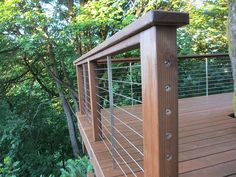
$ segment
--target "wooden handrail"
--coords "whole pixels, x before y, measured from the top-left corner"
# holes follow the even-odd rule
[[[207,54],[191,55],[181,55],[176,57],[179,59],[189,59],[196,58],[194,59],[210,58],[227,57],[229,57],[229,54],[225,53],[218,53],[214,54]],[[112,59],[112,62],[115,63],[119,63],[124,62],[122,63],[136,62],[140,61],[140,58],[138,57],[128,57],[128,58]],[[106,59],[101,59],[96,62],[99,64],[106,64]]]
[[[222,57],[227,57],[230,55],[226,53],[219,53],[213,54],[215,53],[211,54],[204,54],[190,55],[186,55],[178,56],[178,59],[184,59],[199,58],[207,58]]]
[[[74,62],[75,66],[78,62],[80,62],[108,48],[135,35],[153,26],[167,26],[165,25],[171,26],[180,27],[189,23],[189,17],[187,13],[186,13],[159,11],[154,10],[149,12],[134,22],[129,25],[119,32],[115,34],[99,45],[93,49],[76,60]]]

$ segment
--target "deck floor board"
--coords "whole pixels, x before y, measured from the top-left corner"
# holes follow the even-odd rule
[[[232,177],[236,176],[236,120],[228,116],[228,115],[232,113],[232,93],[222,94],[182,99],[179,100],[179,177]],[[115,109],[114,112],[115,116],[123,122],[116,120],[116,128],[118,132],[116,135],[116,146],[122,157],[117,156],[116,159],[124,169],[128,176],[134,176],[130,171],[126,164],[127,163],[135,172],[138,177],[144,176],[139,167],[143,165],[143,157],[138,151],[134,151],[134,147],[127,141],[129,141],[141,152],[143,152],[143,144],[142,139],[138,136],[134,136],[134,133],[128,129],[129,128],[122,123],[126,123],[131,128],[142,136],[142,121],[132,118],[121,110]],[[79,125],[83,139],[85,138],[85,144],[90,156],[96,156],[91,158],[96,171],[100,170],[101,176],[112,177],[120,177],[124,176],[122,172],[117,165],[113,166],[113,160],[103,141],[97,142],[93,142],[91,125],[88,121],[87,117],[78,114]],[[111,128],[109,124],[109,120],[107,110],[102,110],[102,114],[104,117],[103,124],[103,128],[108,130],[104,132],[104,136],[109,137],[109,131]],[[121,107],[124,109],[139,117],[142,117],[141,105]],[[110,147],[109,142],[105,140],[108,147]],[[136,159],[136,163],[132,162],[132,158]],[[125,139],[121,134],[125,135]]]

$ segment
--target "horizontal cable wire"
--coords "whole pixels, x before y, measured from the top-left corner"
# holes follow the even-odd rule
[[[194,89],[193,92],[195,92],[195,93],[190,94],[192,93],[186,93],[186,95],[184,95],[184,93],[181,94],[183,95],[179,95],[181,96],[196,96],[205,95],[206,92],[200,92],[196,93],[196,89],[195,91]],[[219,93],[229,92],[233,91],[233,87],[232,89],[228,89],[222,90],[210,91],[209,89],[209,95]]]
[[[90,100],[90,97],[83,97],[83,101],[90,105],[91,105]],[[89,99],[85,99],[88,98],[89,98]]]
[[[227,81],[229,82],[225,82],[221,83],[223,82],[216,83],[218,82],[208,84],[208,86],[216,86],[214,85],[220,86],[220,85],[228,87],[229,86],[230,86],[230,84],[231,82],[233,86],[233,81]],[[202,87],[206,86],[205,82],[202,82],[198,84],[195,83],[195,86],[188,86],[188,83],[185,84],[187,85],[179,86],[179,88],[185,88],[187,87],[188,88]],[[207,82],[211,82],[213,81],[209,81]],[[181,85],[183,84],[178,84]],[[224,85],[227,84],[228,84],[228,85]]]
[[[84,107],[85,107],[87,111],[91,112],[91,111],[88,106],[84,103]]]
[[[142,135],[135,130],[124,122],[119,118],[113,114],[113,116],[117,119],[115,120],[119,120],[119,122],[120,122],[124,125],[135,133],[140,137],[143,138],[143,135]],[[107,109],[103,107],[100,103],[97,102],[98,105],[104,110],[110,114],[109,110],[108,112]]]
[[[144,172],[143,168],[139,165],[141,164],[138,164],[136,160],[132,157],[130,153],[128,152],[127,151],[120,143],[116,138],[117,137],[113,136],[106,126],[103,124],[103,126],[110,135],[111,136],[113,137],[118,144],[122,149],[134,162],[140,169]],[[143,156],[144,156],[142,152],[138,149],[135,149]],[[115,127],[111,125],[111,127],[115,128],[118,133],[118,131]],[[102,125],[102,121],[98,119],[100,122]],[[133,144],[131,142],[128,143]],[[134,146],[133,146],[133,147],[137,148]],[[122,135],[120,132],[119,133]],[[106,119],[105,117],[104,119]],[[108,122],[109,124],[109,121]]]
[[[129,99],[142,104],[142,101],[137,100],[133,98],[120,94],[114,92],[112,93],[118,96],[122,96],[121,97]]]
[[[100,135],[99,134],[100,138],[100,140],[101,138],[104,144],[108,150],[111,156],[112,156],[112,151],[111,153],[110,149],[103,139],[104,138]],[[126,177],[128,177],[124,171],[123,169],[115,158],[113,158],[116,163],[121,170],[122,172],[125,176]],[[104,132],[102,130],[99,131]]]
[[[208,67],[221,67],[219,66],[229,67],[229,68],[231,67],[231,63],[230,61],[222,60],[220,61],[222,62],[213,61],[215,62],[210,61],[212,62],[208,61]],[[194,62],[195,63],[190,63],[190,65],[196,68],[198,66],[203,67],[201,68],[205,68],[205,63],[206,63],[205,61],[203,62],[204,61],[196,63]],[[180,67],[185,67],[180,65],[183,64],[183,65],[185,64],[180,62],[178,67],[181,69],[184,69]]]
[[[115,104],[112,105],[119,109],[123,111],[137,119],[142,122],[143,122],[143,120],[137,116],[120,107]],[[109,100],[106,99],[97,94],[96,94],[98,97],[109,103]]]
[[[134,101],[142,104],[143,103],[139,100],[137,100],[133,98],[120,94],[119,94],[115,92],[112,93],[115,95],[120,96],[130,100],[133,100]],[[102,88],[102,90],[109,92],[110,91]],[[101,87],[96,86],[96,87],[101,89]]]
[[[221,87],[217,86],[219,87],[212,87],[207,89],[209,90],[214,89],[228,89],[229,86],[219,86]],[[190,91],[197,91],[206,90],[206,88],[200,88],[198,89],[194,89],[190,90],[184,89],[189,92]],[[233,86],[232,84],[232,88],[233,90]],[[225,88],[225,87],[226,87],[227,88]]]
[[[116,152],[120,157],[124,163],[129,169],[134,176],[137,177],[137,176],[131,168],[123,158],[118,151],[114,148],[114,149]],[[104,133],[103,134],[107,140],[111,146],[112,144],[105,134]],[[102,131],[104,130],[101,130],[100,128],[100,131],[104,132]],[[104,140],[103,139],[103,141],[104,141]],[[108,148],[109,150],[109,147]],[[126,174],[126,173],[125,172],[125,174]]]
[[[89,93],[89,94],[86,95],[89,97],[91,96],[89,96],[90,92],[90,90],[86,89],[87,93]]]
[[[205,78],[206,71],[203,72],[202,70],[201,73],[196,73],[198,74],[194,73],[181,73],[183,74],[179,73],[179,77],[178,75],[179,79],[180,79],[180,78],[185,76],[186,77],[192,77],[199,78],[197,77],[201,78]],[[229,75],[233,72],[230,71],[228,72],[217,72],[219,73],[213,72],[215,73],[208,72],[208,76],[211,76],[211,74],[215,74],[213,75],[218,74],[225,75]]]
[[[181,74],[179,73],[178,77],[180,80],[188,77],[199,78],[205,78],[206,74],[206,71],[203,72],[200,71],[198,71],[202,73],[196,73],[198,74],[194,73],[185,73]],[[222,76],[221,77],[225,75],[228,76],[226,75],[230,75],[233,73],[231,72],[216,72],[218,73],[214,72],[208,72],[208,76],[210,77],[214,77],[218,76],[218,77]]]
[[[140,92],[142,88],[138,86],[135,86],[131,89],[135,90],[139,90]],[[126,90],[129,91],[131,90],[129,86],[122,88],[122,91]],[[106,88],[99,86],[95,86],[100,89],[101,87],[101,90],[107,91],[109,89],[104,89]]]
[[[84,104],[85,108],[89,111],[91,111],[90,107],[84,102]]]
[[[116,80],[112,80],[112,82],[122,83],[129,84],[137,85],[141,85],[141,83],[134,82],[122,81]]]
[[[209,75],[208,77],[208,81],[226,81],[233,80],[233,78],[220,78],[226,76],[224,75],[219,75],[221,76],[214,75],[216,76]],[[186,81],[191,81],[200,80],[204,81],[207,79],[204,77],[192,77],[192,79],[186,79],[189,77],[185,78],[179,79],[179,83]],[[229,74],[225,75],[228,76],[228,75]],[[231,77],[231,74],[230,75]]]
[[[125,69],[136,68],[134,67],[138,68],[136,67],[141,67],[141,65],[132,65],[131,67],[129,66],[124,66],[116,67],[112,67],[112,70],[115,69],[113,70],[118,69]],[[95,70],[100,71],[105,71],[108,69],[106,68],[98,68]]]
[[[111,127],[115,129],[128,143],[132,146],[143,156],[144,156],[143,152],[139,150],[136,146],[137,145],[135,145],[127,138],[126,137],[123,133],[122,133],[114,126],[112,126],[105,116],[103,116],[97,109],[97,111],[101,116],[101,117],[109,123]],[[99,120],[101,123],[101,124],[105,126],[106,125],[102,124],[103,123]]]
[[[184,74],[182,73],[190,72],[195,73],[200,71],[199,67],[198,69],[184,70],[184,67],[182,71],[182,68],[179,68],[179,74]],[[231,69],[230,65],[229,68],[227,65],[227,68],[223,67],[224,68],[220,67],[214,68],[209,68],[211,66],[208,66],[208,70],[208,71],[212,71],[210,70],[214,71],[216,69],[225,69],[223,70],[227,69],[231,70]],[[205,68],[206,67],[201,66],[203,67],[201,71],[204,72],[206,71]]]
[[[116,80],[112,80],[112,82],[122,83],[129,84],[137,85],[141,85],[141,83],[134,82],[126,81]],[[107,79],[96,77],[97,81],[98,80],[108,81],[108,79]]]

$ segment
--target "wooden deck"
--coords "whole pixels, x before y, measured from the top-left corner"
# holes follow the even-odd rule
[[[228,93],[226,94],[221,94],[183,99],[179,100],[179,177],[236,177],[236,119],[227,116],[232,113],[232,93]],[[117,166],[114,170],[111,156],[105,145],[102,141],[98,142],[93,142],[91,125],[88,121],[87,117],[83,116],[78,113],[78,123],[80,130],[80,132],[98,177],[123,176],[121,171]],[[132,120],[115,110],[115,114],[133,128],[142,134],[142,123],[139,121]],[[142,151],[142,139],[130,135],[126,129],[117,123],[115,127],[124,134]],[[141,105],[135,105],[134,107],[130,106],[125,108],[135,114],[141,116]],[[142,167],[142,156],[133,154],[133,156]],[[133,165],[136,172],[137,176],[143,176],[142,172],[135,169],[136,167]],[[133,152],[133,149],[127,146],[127,151]],[[124,144],[125,141],[121,139],[121,137],[115,137],[118,139],[120,138],[120,142]],[[104,127],[106,124],[103,119]],[[124,155],[123,159],[127,159]],[[106,115],[103,109],[102,112]],[[132,174],[127,176],[133,176]]]

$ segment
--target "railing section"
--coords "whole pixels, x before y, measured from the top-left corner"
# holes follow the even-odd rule
[[[198,96],[209,95],[221,93],[232,92],[233,90],[233,84],[232,71],[230,59],[228,55],[224,54],[225,55],[206,55],[208,56],[200,55],[196,56],[198,57],[190,56],[184,56],[180,57],[178,64],[179,76],[179,98],[191,97]]]
[[[119,168],[124,176],[166,177],[178,177],[178,84],[176,46],[176,29],[188,23],[188,14],[184,13],[180,13],[157,11],[151,11],[141,18],[125,28],[74,62],[77,67],[77,73],[81,113],[90,117],[93,133],[94,141],[103,141],[107,149],[110,153],[114,168]],[[140,47],[140,61],[121,62],[123,60],[112,62],[118,53],[129,51]]]
[[[77,73],[81,73],[78,77],[78,82],[82,83],[81,87],[82,109],[89,119],[95,116],[94,131],[95,140],[103,141],[111,155],[114,168],[119,168],[123,172],[124,176],[130,175],[135,176],[139,176],[144,173],[144,130],[142,108],[143,104],[142,83],[147,82],[142,80],[141,76],[143,72],[140,59],[121,59],[108,56],[105,60],[103,59],[78,66]],[[164,69],[171,69],[168,67],[178,68],[178,94],[179,98],[198,96],[229,92],[233,92],[233,82],[231,64],[228,54],[214,55],[183,56],[179,57],[178,66],[172,67],[177,64],[174,60],[170,60],[170,57],[163,61]],[[163,91],[162,96],[174,90],[176,96],[176,83],[164,80],[161,88]],[[177,108],[172,106],[165,108],[164,113],[168,120]],[[164,138],[168,140],[173,138],[173,128],[166,132]],[[145,85],[149,87],[144,89],[149,90],[150,97],[153,97],[153,91],[151,87],[153,80],[150,80],[150,83]],[[165,160],[170,162],[175,157],[170,153],[165,155]],[[172,105],[172,99],[169,98],[170,102],[165,104]],[[149,68],[143,74],[150,72]],[[160,69],[160,73],[167,73]],[[150,73],[147,77],[151,77]]]
[[[133,72],[140,73],[140,63],[117,63],[115,64],[111,62],[111,57],[107,57],[107,65],[100,65],[97,71],[97,80],[99,81],[99,85],[97,87],[99,90],[97,96],[101,101],[97,103],[101,108],[101,112],[100,112],[102,128],[102,134],[105,138],[104,142],[110,150],[114,162],[114,166],[118,166],[126,173],[132,173],[135,177],[137,172],[143,172],[143,152],[142,111],[141,106],[142,102],[141,97],[141,75],[135,75],[137,79],[133,82],[134,78],[131,78]],[[134,95],[134,90],[138,91]]]
[[[81,98],[80,104],[82,105],[83,113],[87,115],[88,118],[91,122],[91,105],[90,94],[89,79],[88,68],[88,64],[84,64],[81,66],[79,66],[81,71],[79,71],[81,74],[81,92],[82,94],[80,98]]]

